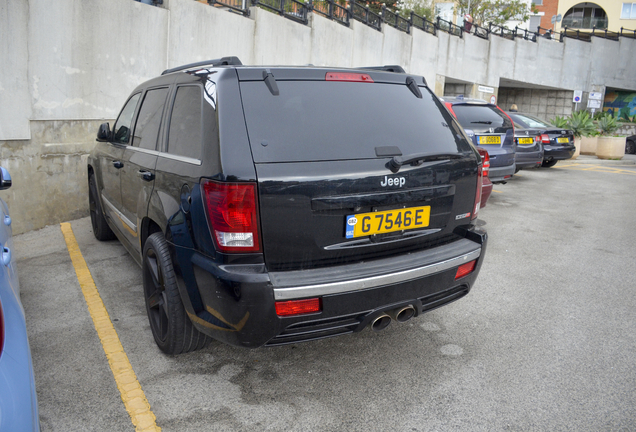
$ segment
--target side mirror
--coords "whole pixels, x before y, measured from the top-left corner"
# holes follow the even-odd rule
[[[0,166],[0,190],[4,190],[10,188],[12,184],[12,181],[8,171],[4,168]]]
[[[96,140],[99,142],[107,142],[111,141],[111,133],[108,121],[107,123],[102,123],[99,127]]]

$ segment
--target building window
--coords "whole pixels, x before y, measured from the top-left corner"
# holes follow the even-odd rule
[[[636,19],[636,3],[623,3],[622,6],[621,14],[620,18],[623,19]]]
[[[542,6],[543,4],[543,0],[533,0],[532,3],[536,6]]]
[[[606,29],[608,25],[608,19],[604,9],[596,5],[590,6],[590,3],[581,3],[569,9],[563,17],[562,27],[576,28],[581,29]]]

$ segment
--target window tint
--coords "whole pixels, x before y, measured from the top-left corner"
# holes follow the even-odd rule
[[[168,146],[168,152],[172,154],[198,159],[201,157],[202,132],[202,105],[201,88],[197,86],[185,86],[178,88],[175,99],[173,109],[171,115]]]
[[[376,158],[375,147],[397,146],[404,155],[427,152],[448,152],[469,151],[470,147],[450,115],[429,90],[421,86],[422,98],[417,98],[406,85],[398,84],[315,81],[281,81],[277,82],[280,94],[275,97],[263,82],[240,82],[243,104],[254,161],[262,162],[317,161]]]
[[[130,98],[122,110],[115,124],[113,131],[113,143],[128,144],[130,137],[130,132],[133,116],[140,97],[141,93],[137,93]]]
[[[472,130],[477,133],[505,133],[514,126],[509,118],[494,106],[480,105],[463,105],[459,104],[452,107],[457,116],[459,123],[466,129]]]
[[[157,138],[166,97],[168,92],[168,88],[150,89],[146,94],[139,112],[138,118],[134,134],[133,146],[152,150],[156,150]]]

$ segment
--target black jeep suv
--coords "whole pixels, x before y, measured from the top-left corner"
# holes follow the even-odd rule
[[[111,130],[107,122],[99,127],[96,146],[88,160],[89,203],[94,234],[100,241],[117,237],[142,268],[146,306],[154,338],[164,353],[177,354],[203,347],[210,337],[230,344],[247,347],[288,344],[360,331],[367,327],[380,331],[394,320],[401,322],[465,296],[475,281],[485,254],[486,233],[475,225],[481,194],[481,158],[461,128],[419,76],[413,76],[394,66],[361,69],[243,66],[235,56],[173,68],[134,89]]]

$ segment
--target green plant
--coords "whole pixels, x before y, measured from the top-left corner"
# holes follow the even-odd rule
[[[571,116],[567,120],[566,127],[572,130],[575,136],[579,138],[583,136],[592,136],[596,132],[596,128],[588,112],[584,110],[573,112]]]
[[[556,116],[551,122],[552,124],[558,128],[566,128],[568,125],[568,119],[565,117]]]
[[[598,123],[598,127],[600,131],[600,135],[603,136],[612,135],[616,130],[619,126],[615,118],[611,115],[605,115],[599,119]]]

